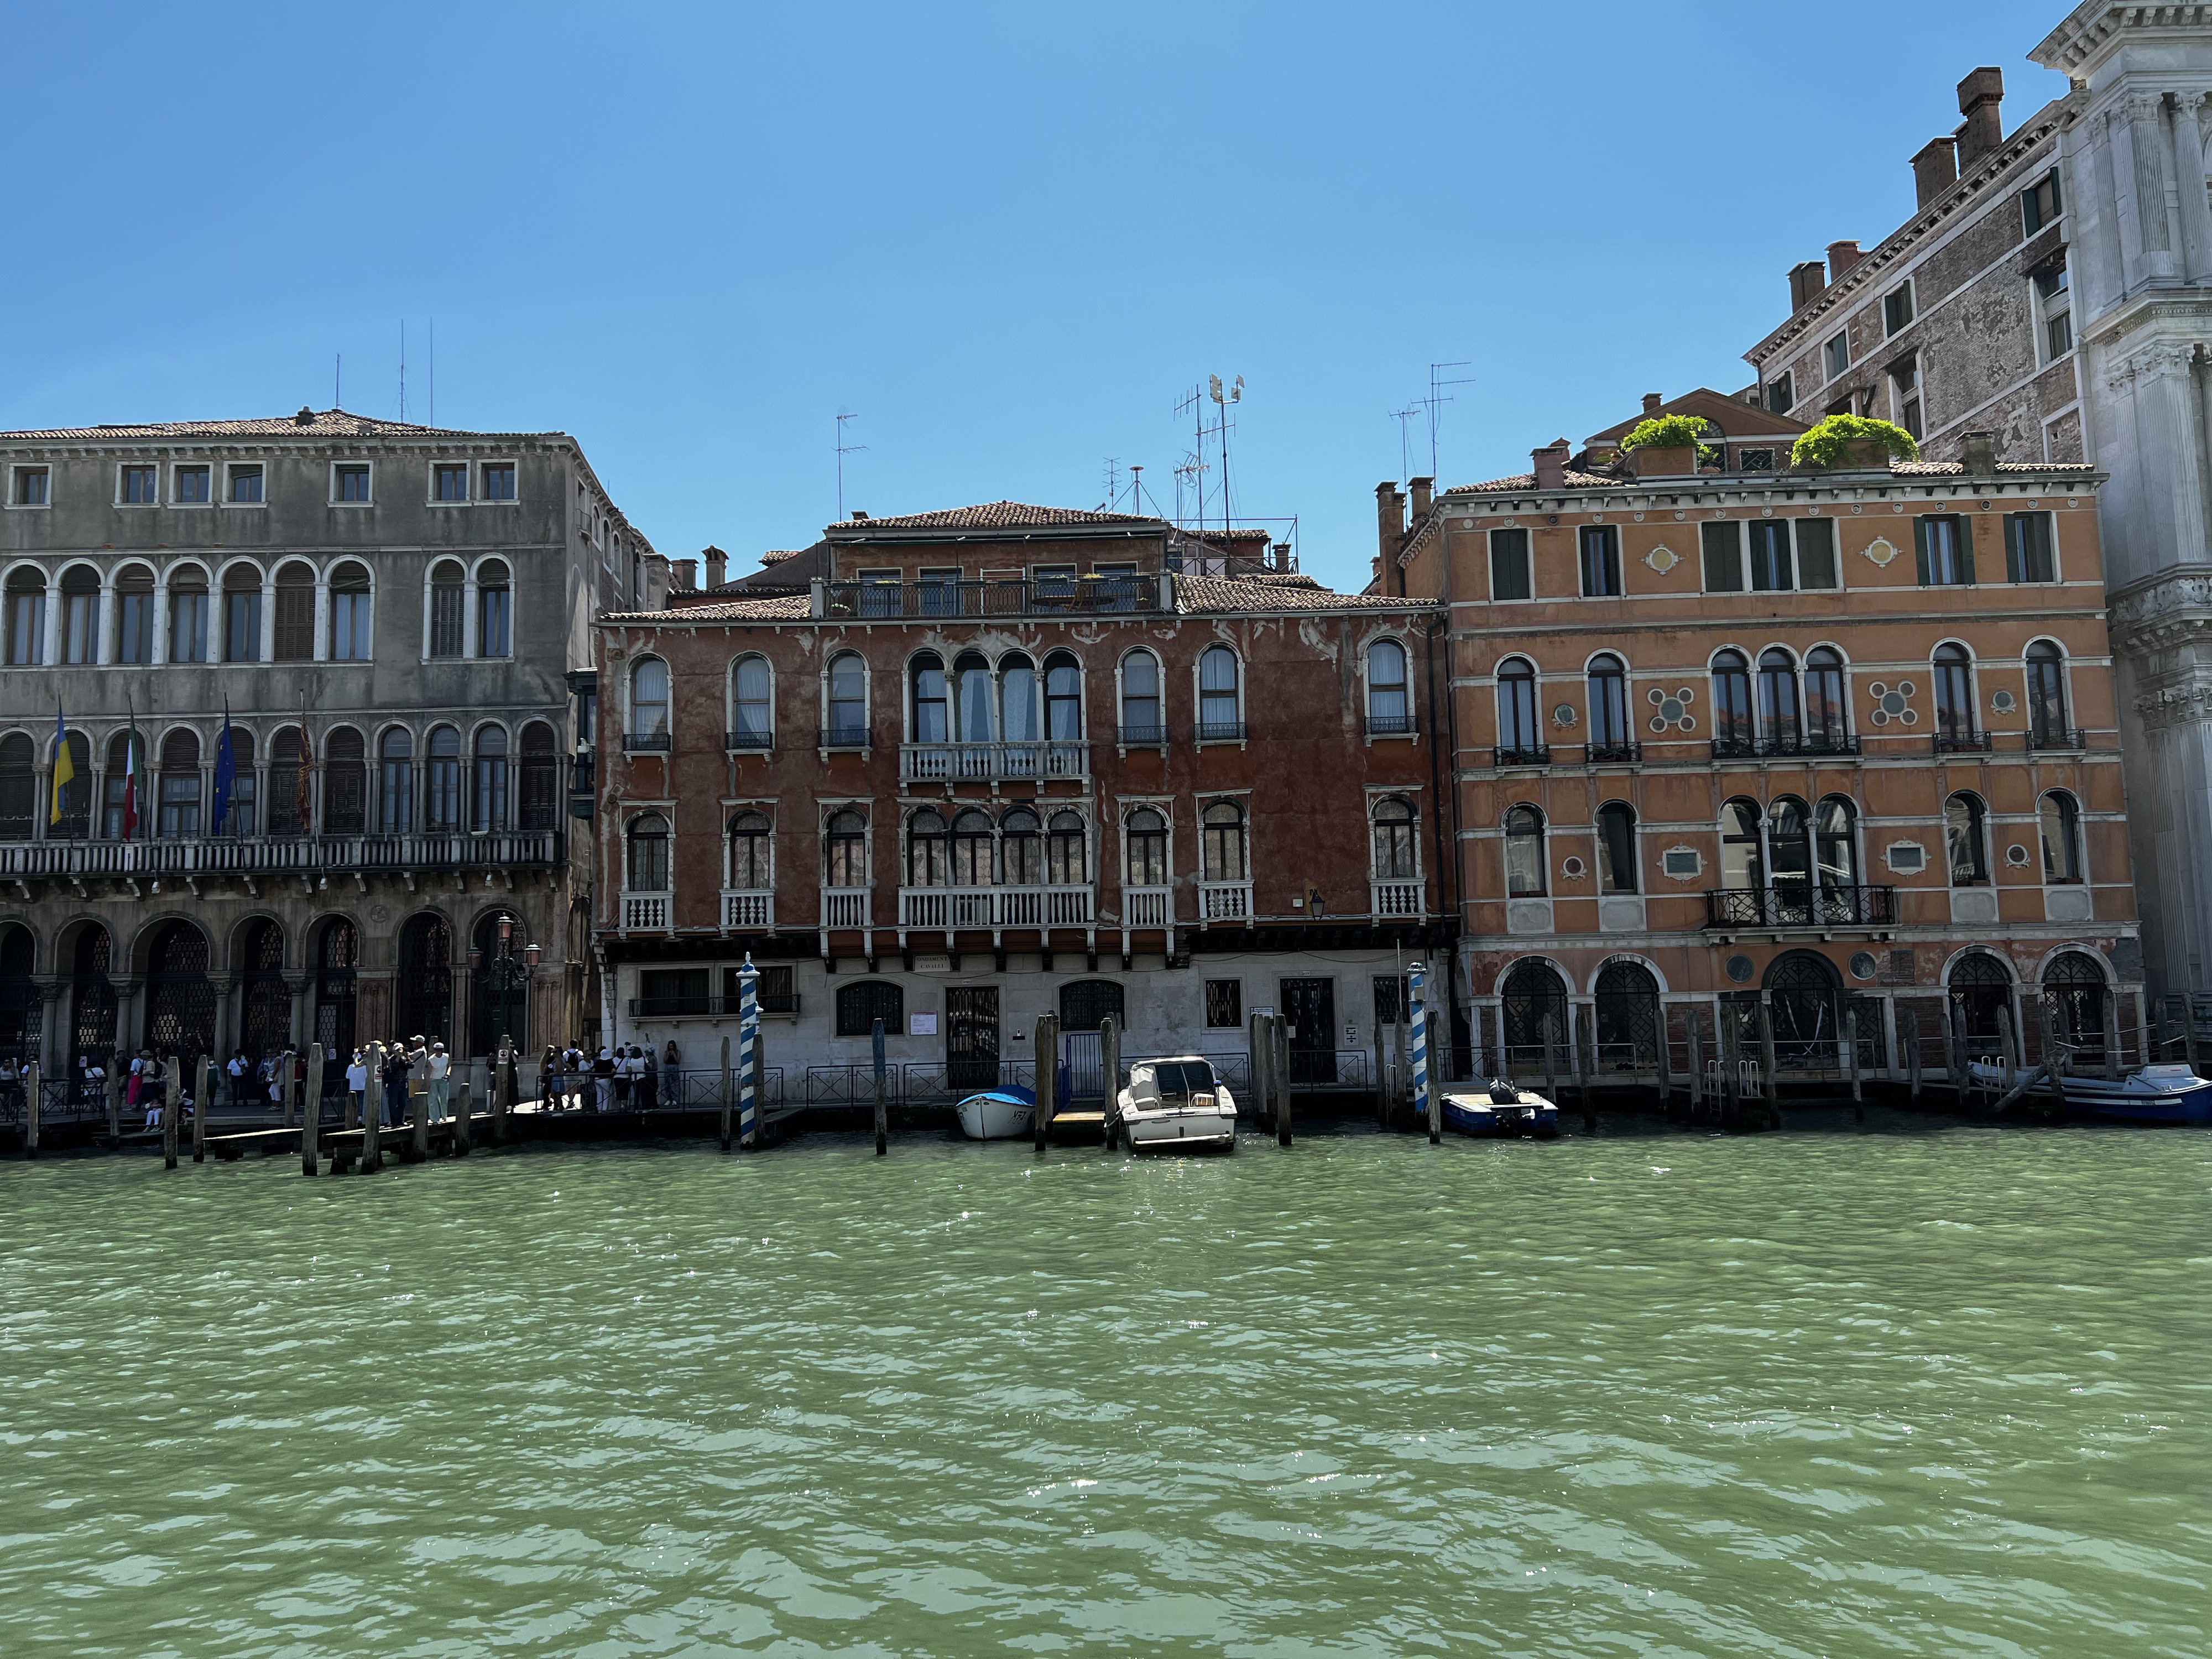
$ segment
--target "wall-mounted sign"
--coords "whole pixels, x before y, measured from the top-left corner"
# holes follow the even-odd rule
[[[908,1018],[910,1036],[934,1036],[938,1031],[938,1014],[933,1012],[910,1013]]]

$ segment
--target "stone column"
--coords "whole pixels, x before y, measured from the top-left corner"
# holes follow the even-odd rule
[[[275,627],[276,587],[273,572],[264,576],[261,590],[262,606],[259,621],[257,660],[266,663],[275,660]]]
[[[36,739],[39,747],[34,752],[33,769],[33,787],[35,792],[32,827],[32,840],[42,842],[46,839],[49,828],[48,817],[52,805],[52,763],[47,746],[52,741],[42,730]]]
[[[313,975],[286,975],[284,983],[292,1002],[289,1032],[289,1047],[304,1054],[314,1034],[311,1029],[313,1018],[312,993],[316,981]]]
[[[60,647],[64,621],[62,607],[63,600],[59,568],[49,574],[45,601],[45,623],[40,649],[40,662],[48,666],[58,665],[60,660]]]
[[[170,632],[169,595],[165,570],[157,575],[153,592],[152,644],[152,664],[156,666],[168,664]]]
[[[136,1054],[143,1043],[144,1010],[143,1005],[143,981],[135,977],[119,977],[111,974],[109,981],[116,997],[115,1051],[122,1059],[122,1071],[127,1074],[129,1060]]]
[[[332,606],[327,572],[318,575],[314,588],[313,637],[311,651],[311,659],[318,663],[330,660],[329,634]]]
[[[2127,144],[2125,163],[2118,175],[2123,220],[2132,210],[2138,251],[2130,285],[2174,276],[2173,231],[2166,198],[2167,131],[2160,95],[2147,92],[2130,95],[2124,102],[2122,131]]]
[[[64,1029],[69,1006],[69,981],[59,978],[44,978],[33,981],[30,992],[41,1008],[40,1041],[35,1054],[44,1076],[49,1079],[68,1078],[74,1087],[76,1074],[75,1066],[76,1055],[68,1049],[69,1034]]]
[[[2192,283],[2212,283],[2212,199],[2208,199],[2203,166],[2204,145],[2200,94],[2188,93],[2179,95],[2172,114],[2172,136],[2177,154],[2175,176],[2178,180],[2185,278]]]

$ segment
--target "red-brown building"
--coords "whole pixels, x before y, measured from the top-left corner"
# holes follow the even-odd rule
[[[1200,541],[1155,518],[999,504],[833,525],[812,548],[772,556],[757,574],[601,623],[598,942],[605,975],[604,1035],[619,1042],[677,1042],[691,1064],[735,1021],[738,966],[748,952],[760,969],[772,1060],[797,1099],[799,1067],[816,1066],[807,1098],[837,1098],[881,1018],[907,1099],[1026,1076],[1030,1028],[1048,1010],[1075,1034],[1116,1014],[1132,1053],[1243,1052],[1245,1015],[1271,1006],[1289,1016],[1297,1077],[1310,1087],[1367,1088],[1375,1024],[1396,1021],[1399,975],[1417,957],[1442,967],[1455,923],[1449,835],[1436,810],[1443,780],[1427,732],[1446,682],[1441,611],[1433,601],[1327,592],[1256,533]]]

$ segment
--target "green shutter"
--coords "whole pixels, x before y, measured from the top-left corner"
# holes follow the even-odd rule
[[[1973,585],[1976,581],[1974,557],[1974,520],[1968,514],[1954,515],[1959,526],[1959,540],[1961,579],[1966,585]]]
[[[1918,580],[1923,587],[1930,585],[1930,561],[1928,529],[1929,520],[1924,515],[1915,518],[1914,526]]]

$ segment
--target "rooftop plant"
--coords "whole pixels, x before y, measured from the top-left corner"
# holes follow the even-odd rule
[[[1917,459],[1920,453],[1917,441],[1901,427],[1882,420],[1845,414],[1829,415],[1796,441],[1791,452],[1792,467],[1816,466],[1831,468],[1847,464],[1852,458],[1852,447],[1863,441],[1880,445],[1888,457],[1907,460]]]
[[[1696,448],[1700,460],[1712,459],[1715,453],[1702,441],[1707,435],[1719,435],[1704,417],[1674,413],[1645,419],[1632,429],[1621,441],[1624,453],[1643,447],[1664,448]]]

